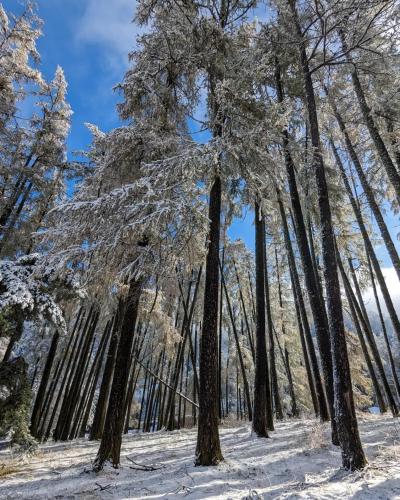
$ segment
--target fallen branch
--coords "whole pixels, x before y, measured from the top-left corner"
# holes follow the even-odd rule
[[[157,375],[150,369],[143,364],[136,356],[132,356],[139,364],[144,369],[161,383],[173,391],[174,393],[188,402],[193,406],[194,406],[199,409],[199,405],[186,396],[181,393],[173,388],[170,384],[166,382]]]
[[[96,482],[95,484],[99,487],[100,491],[107,491],[111,486],[111,484],[108,484],[103,486]]]
[[[157,467],[149,465],[143,464],[138,463],[133,460],[129,457],[126,457],[129,461],[135,465],[135,467],[130,467],[131,469],[145,471],[155,471],[164,468],[164,466]]]

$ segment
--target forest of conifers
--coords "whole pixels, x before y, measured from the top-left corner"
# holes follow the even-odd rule
[[[87,124],[93,138],[87,149],[78,154],[66,148],[72,114],[63,70],[59,66],[52,81],[42,75],[37,40],[46,29],[33,2],[13,13],[0,4],[0,429],[2,447],[34,457],[44,442],[97,441],[91,457],[91,474],[99,474],[107,464],[120,468],[125,436],[193,429],[196,437],[190,460],[196,466],[215,466],[225,461],[219,433],[223,426],[248,425],[253,439],[263,440],[266,453],[279,423],[312,419],[326,423],[331,444],[342,456],[336,467],[359,472],[369,463],[357,421],[373,411],[381,418],[397,417],[400,410],[400,311],[399,302],[400,258],[397,234],[400,203],[400,8],[399,0],[273,0],[266,2],[230,0],[137,0],[134,21],[142,28],[129,56],[129,68],[117,86],[120,126],[103,133],[99,124]],[[230,228],[238,220],[247,225],[254,244],[250,249]],[[152,470],[142,463],[138,470]]]

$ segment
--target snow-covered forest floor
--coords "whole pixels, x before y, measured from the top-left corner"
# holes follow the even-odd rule
[[[221,438],[225,461],[217,467],[194,467],[193,460],[196,437],[196,429],[124,436],[122,451],[122,467],[118,470],[108,468],[96,475],[91,470],[91,462],[96,454],[98,443],[80,440],[68,443],[49,443],[41,446],[36,454],[22,462],[3,449],[0,453],[0,498],[22,499],[67,498],[131,498],[168,499],[185,497],[198,499],[303,498],[356,498],[391,499],[400,498],[400,422],[390,417],[362,416],[359,420],[362,439],[369,461],[367,468],[363,472],[349,473],[340,470],[340,450],[329,444],[329,427],[314,420],[297,420],[278,423],[269,440],[253,437],[249,425],[221,428]]]

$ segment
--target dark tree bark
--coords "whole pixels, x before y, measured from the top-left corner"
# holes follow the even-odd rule
[[[226,415],[228,418],[229,414],[230,407],[229,402],[229,357],[228,355],[226,362],[226,367],[225,386],[225,407]]]
[[[266,340],[265,299],[265,278],[264,237],[263,224],[261,218],[260,208],[258,202],[255,203],[255,243],[256,275],[256,338],[255,361],[254,395],[253,430],[258,436],[267,438],[269,425],[268,413],[272,414],[272,411],[269,390],[269,373]]]
[[[81,363],[86,361],[86,359],[82,357],[83,350],[87,341],[87,333],[89,330],[93,319],[94,311],[94,306],[92,305],[89,310],[87,316],[82,318],[82,323],[80,326],[80,334],[77,338],[78,343],[74,345],[63,381],[63,390],[62,395],[63,397],[61,406],[57,421],[57,424],[53,436],[54,440],[60,440],[65,426],[69,411],[68,403],[71,399],[71,391],[73,388],[74,381],[81,367]]]
[[[8,225],[3,232],[2,238],[0,242],[0,255],[2,254],[8,241],[25,205],[33,186],[32,182],[28,182],[22,193],[22,196],[15,211],[11,215],[9,219]]]
[[[284,130],[282,136],[284,154],[284,158],[295,225],[295,233],[301,260],[307,292],[312,313],[325,383],[326,392],[329,408],[329,413],[331,414],[332,440],[333,444],[339,444],[336,434],[336,423],[333,417],[334,413],[334,403],[333,374],[331,354],[330,334],[328,322],[320,288],[316,275],[314,263],[310,249],[300,198],[297,186],[295,167],[289,146],[289,138],[287,130]],[[276,61],[275,73],[278,101],[283,102],[283,87],[281,81],[281,71],[278,61]],[[325,409],[320,396],[319,396],[321,419],[326,421],[327,417]]]
[[[75,418],[69,435],[69,439],[74,439],[78,434],[88,400],[89,396],[92,391],[92,386],[93,382],[97,369],[98,364],[102,359],[103,352],[108,339],[108,333],[110,325],[110,322],[107,322],[97,349],[95,357],[91,365],[82,393],[80,397],[79,405],[75,414]],[[82,376],[82,383],[84,379]]]
[[[329,421],[329,413],[323,385],[319,369],[318,362],[311,333],[298,274],[287,222],[286,216],[281,198],[278,191],[277,196],[285,242],[289,265],[293,286],[296,307],[298,307],[300,315],[299,319],[299,326],[303,326],[299,334],[304,333],[305,341],[307,345],[307,349],[303,349],[305,361],[307,358],[306,354],[308,350],[313,376],[313,380],[315,384],[315,390],[318,401],[318,412],[322,421]],[[312,398],[313,394],[311,380],[309,376],[309,382]],[[307,368],[307,360],[306,365]]]
[[[194,356],[197,367],[198,354],[199,350],[198,339],[198,330],[197,325],[196,325],[194,333]],[[193,425],[197,425],[197,412],[196,407],[192,407]],[[196,402],[199,391],[193,383],[193,401]]]
[[[90,433],[89,440],[97,440],[101,439],[103,433],[104,425],[111,386],[114,371],[116,355],[119,339],[118,331],[120,318],[117,313],[113,319],[111,339],[110,340],[105,364],[98,398],[92,425]]]
[[[49,421],[46,428],[46,432],[42,431],[44,439],[47,440],[50,436],[55,418],[61,401],[62,396],[65,396],[70,378],[72,375],[71,365],[76,356],[76,351],[79,341],[82,336],[81,327],[85,318],[85,312],[82,306],[78,314],[71,337],[70,341],[75,337],[72,345],[71,352],[69,352],[70,343],[69,341],[66,351],[66,355],[63,360],[63,365],[64,365],[69,354],[68,361],[64,373],[62,369],[60,371],[60,377],[63,374],[55,403],[52,410]]]
[[[279,392],[275,353],[275,346],[273,330],[273,324],[269,288],[268,265],[267,258],[265,234],[265,220],[263,216],[262,225],[263,223],[263,231],[264,235],[263,248],[265,264],[264,268],[265,278],[265,291],[266,313],[268,329],[269,343],[269,354],[270,366],[271,384],[275,414],[278,420],[283,420],[283,412]]]
[[[124,406],[126,390],[129,374],[129,368],[130,356],[138,311],[139,301],[142,289],[143,279],[132,279],[129,285],[129,290],[126,298],[122,303],[122,311],[120,312],[121,322],[121,326],[114,373],[105,423],[105,431],[103,434],[97,456],[94,463],[94,470],[98,471],[102,469],[106,461],[111,460],[113,467],[119,467],[120,459],[120,453],[124,422]]]
[[[150,374],[151,373],[150,368],[150,359],[145,367],[145,376],[142,395],[139,414],[138,421],[137,429],[140,430],[142,418],[143,410],[144,409],[146,392]]]
[[[63,358],[59,357],[57,361],[53,376],[49,387],[46,392],[46,396],[43,403],[40,413],[40,420],[37,439],[42,440],[44,432],[44,429],[55,391],[56,385],[58,382]]]
[[[223,284],[221,279],[220,288],[219,316],[218,339],[218,394],[219,416],[220,421],[223,415],[222,392],[222,350],[223,318]],[[222,248],[221,273],[223,274],[224,270],[225,256],[225,247]]]
[[[302,317],[298,303],[297,292],[294,282],[293,274],[291,269],[289,266],[290,272],[294,302],[295,302],[296,316],[299,332],[303,355],[311,397],[314,410],[316,417],[320,416],[319,403],[312,372],[310,362],[309,355],[307,351],[307,347],[304,333],[302,321]],[[325,397],[324,393],[323,395],[324,399]]]
[[[40,418],[41,411],[45,396],[46,390],[49,380],[57,349],[59,338],[59,332],[57,331],[53,334],[52,340],[46,361],[42,375],[41,381],[36,396],[34,406],[32,411],[30,429],[31,433],[34,437],[38,437],[38,432],[39,428]]]
[[[148,395],[146,403],[146,411],[143,426],[143,432],[150,432],[151,424],[151,418],[153,411],[153,405],[155,393],[156,389],[157,381],[156,377],[152,377],[151,381]],[[155,363],[154,368],[154,373],[156,374],[158,373],[162,357],[162,353],[159,353],[158,359]],[[181,403],[180,398],[179,400],[178,409]],[[179,429],[179,422],[178,420],[177,428]],[[179,410],[178,412],[178,419],[179,417]]]
[[[10,195],[0,216],[0,232],[3,233],[4,229],[7,224],[10,217],[26,185],[27,180],[21,173],[18,177],[14,186],[12,194]]]
[[[168,389],[168,388],[166,384],[164,384],[164,389],[162,395],[160,404],[158,422],[157,426],[157,430],[161,430],[163,425],[163,420],[165,404],[166,397]],[[169,361],[167,371],[166,378],[167,383],[170,377],[171,367],[171,361]],[[193,396],[193,400],[195,399]]]
[[[216,175],[210,192],[209,209],[209,216],[210,222],[208,251],[207,255],[204,292],[204,303],[200,355],[200,378],[198,428],[196,455],[196,465],[217,465],[223,458],[220,446],[218,427],[218,315],[219,273],[219,250],[221,206],[221,178]]]
[[[342,451],[342,464],[345,469],[362,469],[366,464],[366,459],[362,448],[355,411],[350,372],[346,343],[336,257],[334,236],[328,190],[322,153],[314,88],[306,50],[306,43],[301,28],[296,6],[296,0],[288,0],[298,40],[299,61],[302,69],[310,132],[311,143],[313,148],[313,166],[317,188],[319,212],[322,237],[322,252],[327,303],[332,360],[334,391],[334,413],[337,429],[337,435]]]
[[[84,311],[82,306],[81,306],[75,319],[72,331],[69,336],[67,344],[65,348],[63,348],[63,355],[59,357],[51,383],[45,399],[40,417],[41,422],[38,432],[38,438],[41,439],[45,436],[45,426],[49,412],[50,412],[52,402],[64,368],[66,362],[70,353],[70,349],[76,333],[79,331],[78,325],[80,324],[81,316]]]
[[[289,356],[289,352],[285,346],[285,358],[287,374],[289,386],[289,391],[291,399],[291,416],[294,417],[298,417],[299,415],[299,411],[297,407],[296,399],[295,394],[292,374],[290,366]]]
[[[94,335],[99,317],[99,311],[95,311],[92,316],[91,321],[86,330],[84,340],[73,379],[63,403],[58,436],[58,439],[65,440],[70,439],[70,431],[73,424],[73,420],[77,406],[78,406],[81,389],[89,363],[91,351],[93,348]]]
[[[179,283],[180,292],[181,296],[184,313],[186,333],[187,338],[189,347],[189,354],[192,365],[194,386],[195,386],[197,393],[199,390],[199,382],[196,361],[194,348],[192,338],[192,322],[194,310],[197,301],[198,291],[199,286],[202,273],[202,266],[201,266],[197,277],[196,286],[190,310],[188,310],[189,306],[189,302],[185,301],[181,284]]]
[[[85,402],[86,409],[80,424],[79,437],[84,437],[85,435],[90,415],[90,410],[91,410],[94,397],[100,375],[105,352],[110,335],[111,337],[112,320],[110,320],[107,336],[104,343],[101,348],[101,350],[94,375],[91,387],[87,402]]]

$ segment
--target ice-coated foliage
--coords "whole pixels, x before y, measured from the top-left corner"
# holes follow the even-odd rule
[[[38,65],[40,59],[36,47],[36,41],[40,34],[41,21],[34,12],[34,4],[28,1],[19,18],[7,13],[1,5],[0,28],[0,174],[0,256],[13,256],[18,252],[29,253],[37,246],[32,234],[39,231],[45,226],[47,213],[66,193],[66,176],[77,175],[80,168],[76,165],[67,163],[65,142],[70,128],[71,109],[66,100],[67,83],[62,69],[57,67],[53,80],[47,82],[41,74]]]
[[[26,319],[45,319],[64,332],[66,327],[62,309],[57,301],[66,291],[72,295],[78,288],[73,275],[67,277],[63,284],[58,276],[51,268],[43,269],[40,264],[40,257],[37,253],[21,257],[13,261],[6,260],[0,261],[0,311],[11,312],[21,316]],[[65,285],[65,290],[61,289]]]

